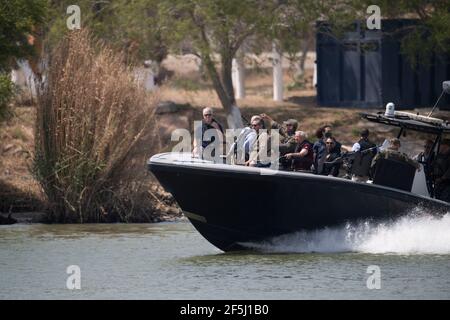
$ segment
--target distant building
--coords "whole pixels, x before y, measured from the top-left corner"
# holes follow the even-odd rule
[[[417,20],[403,19],[401,20],[382,20],[381,30],[367,30],[365,22],[355,22],[353,31],[345,33],[341,39],[336,39],[328,30],[330,25],[322,21],[317,23],[318,31],[316,38],[317,66],[317,94],[318,104],[322,106],[351,106],[365,108],[380,107],[389,102],[394,102],[397,109],[407,109],[425,107],[432,107],[442,91],[442,82],[450,79],[450,52],[444,56],[433,54],[429,64],[419,64],[414,70],[406,56],[401,53],[401,39],[406,34],[398,31],[409,25],[416,24]],[[441,101],[439,105],[440,109],[450,109],[450,99],[447,95]]]

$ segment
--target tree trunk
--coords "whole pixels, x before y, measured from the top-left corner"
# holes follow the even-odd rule
[[[276,43],[274,41],[273,46],[272,56],[273,70],[273,100],[278,102],[282,102],[283,100],[283,79],[282,60],[282,56],[278,47]]]
[[[232,73],[233,83],[235,94],[235,98],[237,99],[241,99],[245,98],[245,68],[244,64],[243,59],[242,57],[238,57],[234,59],[233,60],[233,69]]]
[[[234,105],[236,104],[234,90],[232,80],[232,61],[233,57],[229,55],[222,54],[222,62],[221,77],[221,81],[224,87],[224,89],[232,104]]]

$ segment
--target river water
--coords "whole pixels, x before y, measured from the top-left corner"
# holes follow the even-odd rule
[[[366,224],[319,231],[312,233],[300,233],[278,238],[268,243],[247,245],[262,251],[258,253],[223,253],[204,240],[188,222],[149,224],[42,225],[41,224],[0,226],[0,299],[412,299],[450,299],[450,215],[439,219],[428,217],[405,217],[390,225],[371,226]],[[68,279],[79,272],[80,289],[68,289]],[[77,273],[67,272],[67,267],[77,265]]]

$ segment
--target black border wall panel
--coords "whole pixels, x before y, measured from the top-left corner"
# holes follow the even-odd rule
[[[450,79],[450,61],[449,56],[438,57],[434,55],[429,63],[420,63],[413,68],[407,57],[401,52],[401,41],[405,34],[406,27],[416,24],[417,20],[409,19],[400,19],[396,20],[382,20],[382,31],[376,31],[367,30],[364,22],[355,22],[352,31],[345,34],[341,39],[337,39],[330,35],[330,26],[325,22],[317,22],[316,48],[317,56],[317,92],[319,105],[326,106],[342,106],[368,108],[377,107],[382,107],[389,102],[393,102],[397,109],[408,109],[422,107],[432,107],[442,91],[442,82]],[[439,105],[440,109],[450,109],[450,98],[447,94],[441,101]]]

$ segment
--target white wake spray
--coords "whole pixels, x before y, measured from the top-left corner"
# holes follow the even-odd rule
[[[435,216],[423,213],[418,215],[417,210],[410,214],[402,217],[395,221],[387,223],[380,223],[366,222],[354,224],[348,224],[344,227],[328,228],[315,231],[303,231],[277,237],[265,242],[257,243],[243,243],[247,247],[265,252],[280,253],[296,253],[319,252],[323,253],[342,252],[383,253],[406,254],[450,254],[450,213],[440,216]]]

